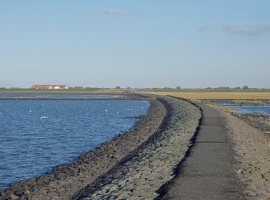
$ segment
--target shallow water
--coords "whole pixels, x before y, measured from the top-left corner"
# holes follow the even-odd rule
[[[234,106],[230,107],[232,110],[234,112],[242,114],[253,113],[268,114],[269,116],[270,112],[270,107],[260,106],[251,106],[253,107],[247,106]]]
[[[126,118],[138,115],[143,115],[147,113],[149,106],[149,102],[145,101],[135,101],[113,100],[104,101],[100,100],[82,101],[75,100],[63,101],[43,100],[35,101],[37,100],[16,101],[2,100],[0,103],[0,189],[7,188],[9,184],[27,178],[31,178],[50,171],[54,167],[60,164],[71,162],[80,154],[93,149],[101,144],[114,138],[117,134],[126,132],[136,123],[136,119]]]

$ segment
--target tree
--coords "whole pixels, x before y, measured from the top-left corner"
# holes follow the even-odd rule
[[[243,89],[248,89],[248,86],[243,86]]]

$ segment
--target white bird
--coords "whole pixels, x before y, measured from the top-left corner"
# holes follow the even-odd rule
[[[48,119],[48,116],[41,116],[40,119]]]

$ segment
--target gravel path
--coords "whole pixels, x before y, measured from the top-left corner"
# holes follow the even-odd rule
[[[166,129],[155,135],[151,139],[148,143],[135,152],[132,157],[123,161],[108,173],[101,177],[91,184],[83,191],[79,194],[75,195],[72,199],[80,199],[82,198],[86,200],[103,199],[153,199],[158,196],[157,190],[165,183],[174,177],[173,171],[184,157],[190,144],[190,140],[194,135],[198,126],[201,115],[200,109],[188,102],[181,100],[168,97],[162,97],[163,101],[166,101],[171,107],[170,119],[167,121]]]

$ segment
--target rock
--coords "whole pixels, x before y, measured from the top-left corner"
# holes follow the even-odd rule
[[[270,182],[270,171],[265,173],[261,176],[265,179],[265,180]]]
[[[10,194],[8,198],[12,200],[16,200],[20,198],[14,194]]]
[[[125,118],[129,119],[143,119],[144,117],[144,115],[137,115],[136,116],[128,117]]]
[[[116,157],[112,154],[109,154],[108,156],[109,158],[113,158]]]
[[[82,190],[82,195],[92,190],[102,190],[99,186],[107,181],[113,185],[109,192],[116,192],[121,193],[122,188],[115,187],[124,185],[125,194],[136,193],[132,198],[143,197],[147,198],[150,193],[153,197],[156,195],[155,190],[167,180],[171,178],[171,170],[166,171],[166,169],[174,168],[179,161],[179,157],[174,157],[174,162],[172,162],[173,156],[177,155],[174,151],[181,146],[184,148],[183,153],[188,148],[189,140],[193,133],[198,123],[192,116],[196,115],[196,119],[199,118],[197,108],[196,109],[187,102],[178,100],[168,97],[163,97],[158,100],[151,100],[151,104],[148,115],[138,117],[143,119],[138,121],[133,129],[121,135],[93,150],[80,156],[77,161],[70,164],[66,164],[55,168],[51,174],[46,174],[31,181],[31,187],[28,188],[31,193],[31,199],[49,199],[56,196],[65,194],[68,199],[79,197],[78,191]],[[132,173],[131,167],[134,167],[132,176],[139,177],[135,179],[121,179],[119,183],[116,183],[117,177],[127,176],[128,172]],[[176,148],[165,144],[174,134],[180,134],[180,137],[174,138],[172,141],[176,140],[180,141],[172,143]],[[20,184],[14,184],[14,188],[24,188],[23,191],[27,193],[25,187],[31,180],[27,180]],[[185,128],[180,126],[186,123],[190,123],[190,127],[194,127],[191,131],[187,131],[186,134],[182,134]],[[167,162],[161,162],[170,166],[164,166],[164,170],[160,170],[159,162],[155,162],[155,160],[168,160]],[[150,180],[152,169],[158,169],[157,177]],[[134,160],[135,163],[130,166],[124,167],[124,162]],[[149,173],[144,173],[140,171],[141,164],[145,164],[144,170],[149,170]],[[164,155],[159,154],[161,150],[167,148],[174,148],[165,151]],[[146,149],[145,154],[140,155],[136,152]],[[98,197],[104,194],[98,192],[92,195]],[[169,159],[166,151],[173,152]],[[138,185],[145,191],[137,191]],[[141,163],[141,158],[149,160]],[[186,144],[181,141],[182,137],[184,137]],[[174,126],[180,127],[174,130]],[[161,157],[156,159],[155,155]],[[152,152],[151,156],[146,156]],[[77,169],[85,169],[79,171]],[[11,187],[7,190],[11,191]],[[13,198],[17,198],[16,194]],[[100,199],[107,199],[105,197]],[[55,181],[58,181],[57,185]]]

